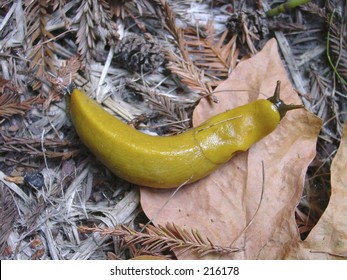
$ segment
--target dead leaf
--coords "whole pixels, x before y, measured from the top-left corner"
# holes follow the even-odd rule
[[[23,184],[24,180],[24,177],[22,176],[7,176],[3,179],[7,181],[7,182],[11,182],[17,184]]]
[[[141,204],[146,214],[156,225],[171,222],[187,228],[194,228],[207,237],[216,245],[243,248],[243,251],[223,257],[229,259],[282,259],[292,243],[298,242],[299,235],[294,217],[294,210],[301,196],[307,167],[315,155],[316,139],[321,126],[321,121],[306,110],[296,110],[288,113],[276,130],[262,140],[252,146],[248,152],[239,154],[208,177],[181,189],[170,199],[174,190],[158,190],[141,187]],[[272,96],[277,79],[282,81],[281,96],[285,102],[299,104],[300,100],[291,86],[278,53],[276,41],[271,39],[260,53],[250,59],[239,63],[230,77],[216,88],[216,96],[220,102],[212,105],[204,98],[194,111],[193,122],[195,126],[212,116],[224,111],[250,102],[254,100]],[[186,258],[191,259],[197,257],[187,253],[177,256],[181,259]],[[209,254],[206,258],[220,258],[220,256]]]
[[[347,203],[347,175],[346,171],[347,161],[347,125],[345,124],[340,146],[332,163],[331,170],[331,197],[327,208],[315,227],[311,231],[306,239],[295,244],[292,249],[285,258],[292,259],[347,259]]]

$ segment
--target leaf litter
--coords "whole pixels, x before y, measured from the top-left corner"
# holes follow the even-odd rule
[[[263,258],[313,258],[307,251],[311,245],[304,242],[323,237],[312,234],[301,244],[293,220],[294,207],[299,232],[302,239],[314,226],[327,205],[330,194],[330,165],[341,137],[346,108],[344,75],[347,64],[344,45],[345,15],[346,11],[339,3],[329,0],[322,4],[308,4],[272,21],[264,16],[269,1],[257,1],[241,5],[216,2],[212,6],[200,1],[135,0],[131,1],[42,1],[1,1],[0,54],[1,58],[0,79],[2,99],[0,108],[0,165],[0,208],[8,210],[1,213],[0,247],[1,258],[14,259],[118,259],[141,255],[155,255],[173,258],[173,248],[179,258]],[[298,205],[303,179],[312,150],[302,151],[306,134],[309,148],[318,123],[306,112],[289,112],[276,133],[258,143],[246,153],[237,156],[221,170],[208,186],[185,186],[167,200],[163,212],[184,190],[192,193],[182,213],[187,218],[168,223],[156,222],[163,211],[157,209],[152,218],[155,225],[144,225],[148,220],[139,207],[138,189],[112,175],[92,157],[78,141],[67,115],[62,92],[72,80],[93,98],[138,128],[161,134],[179,133],[188,127],[192,108],[199,96],[206,94],[208,99],[203,99],[193,117],[195,126],[213,113],[272,95],[277,78],[282,80],[282,94],[287,102],[300,103],[298,98],[277,66],[270,77],[262,73],[258,76],[249,70],[255,67],[262,72],[270,71],[268,60],[247,67],[250,75],[237,77],[235,83],[223,82],[239,63],[261,50],[271,35],[276,37],[289,74],[307,109],[324,120],[317,146],[317,156],[308,169],[305,190]],[[341,234],[337,243],[324,243],[327,247],[312,246],[316,258],[345,257],[345,249],[332,246],[345,240]],[[124,44],[123,65],[119,65],[113,52],[129,34],[136,34],[135,45]],[[135,73],[125,66],[140,63],[139,69],[154,69],[149,73]],[[196,227],[186,215],[196,215],[206,220]],[[154,70],[160,63],[164,52],[169,63]],[[337,223],[344,224],[338,214],[330,228],[338,228]],[[267,46],[269,55],[277,54],[277,48]],[[220,82],[219,93],[211,94]],[[336,230],[326,230],[326,234],[335,234]],[[202,201],[190,199],[195,195]],[[277,248],[282,244],[284,254]],[[90,229],[83,232],[81,225]],[[209,190],[203,198],[203,189]],[[135,50],[129,56],[128,49]],[[310,194],[316,190],[316,198]],[[157,39],[163,48],[156,45]],[[239,75],[243,70],[234,70]],[[209,103],[219,100],[219,104]]]

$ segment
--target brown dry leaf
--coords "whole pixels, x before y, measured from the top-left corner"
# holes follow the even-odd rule
[[[183,227],[197,229],[202,236],[207,236],[215,245],[243,248],[243,251],[222,257],[229,259],[282,259],[292,244],[299,241],[299,235],[294,217],[294,210],[301,196],[307,167],[315,155],[316,139],[321,126],[321,121],[306,110],[296,110],[288,113],[275,131],[251,147],[249,151],[239,154],[218,170],[206,178],[182,188],[170,199],[174,190],[158,190],[141,187],[141,204],[146,214],[156,225],[171,222]],[[219,85],[215,91],[220,104],[211,104],[204,98],[194,112],[193,121],[195,126],[213,115],[260,98],[272,96],[277,79],[282,81],[281,96],[285,102],[299,104],[300,100],[291,86],[278,53],[276,40],[270,40],[261,52],[250,59],[240,63],[228,79]],[[197,258],[193,255],[187,253],[177,256],[181,258]],[[220,256],[209,254],[204,258],[220,258]],[[244,90],[230,92],[230,90]]]
[[[345,123],[344,127],[343,136],[340,146],[331,166],[331,187],[332,187],[330,200],[328,206],[316,226],[314,227],[305,241],[301,241],[294,245],[292,249],[285,258],[292,259],[347,259],[347,199],[347,175],[346,171],[347,161],[347,126]]]

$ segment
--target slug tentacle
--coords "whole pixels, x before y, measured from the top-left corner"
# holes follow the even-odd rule
[[[301,108],[305,108],[304,107],[303,105],[299,105],[285,104],[280,98],[280,86],[281,82],[279,81],[277,81],[275,92],[273,96],[267,99],[271,102],[276,106],[279,113],[280,113],[280,117],[281,119],[285,116],[288,111]]]

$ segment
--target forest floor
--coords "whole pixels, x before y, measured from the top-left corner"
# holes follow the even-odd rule
[[[208,233],[173,216],[164,224],[154,222],[159,212],[165,210],[167,201],[152,214],[150,209],[147,190],[116,177],[94,157],[80,141],[70,119],[67,92],[72,82],[113,114],[144,132],[162,136],[180,133],[191,127],[194,112],[200,100],[225,102],[217,95],[218,88],[244,63],[262,56],[274,39],[292,91],[308,112],[322,120],[319,134],[310,145],[315,145],[315,155],[302,169],[293,189],[299,195],[285,219],[295,221],[295,228],[291,227],[285,244],[306,239],[327,208],[331,193],[332,162],[340,146],[347,109],[347,1],[312,1],[275,16],[266,14],[276,1],[217,1],[115,0],[81,1],[77,0],[57,1],[38,0],[12,1],[0,0],[0,251],[1,259],[127,259],[141,255],[153,255],[165,258],[180,258],[177,247],[195,254],[184,257],[191,258],[257,258],[288,258],[288,252],[257,254],[243,244],[234,249],[222,244],[214,245],[224,236],[214,232],[210,243]],[[249,88],[231,87],[230,91],[256,91],[260,99],[266,86],[275,89],[276,79],[267,85],[254,81],[256,76],[249,75]],[[253,216],[238,236],[252,230]],[[347,257],[330,250],[330,256]],[[266,57],[277,57],[273,50]],[[208,219],[209,213],[197,208]],[[234,219],[230,213],[222,219]],[[257,174],[267,178],[267,171]],[[171,193],[162,199],[172,200]],[[255,240],[259,246],[266,241]],[[243,250],[243,255],[232,255]],[[261,215],[262,206],[256,210]]]

